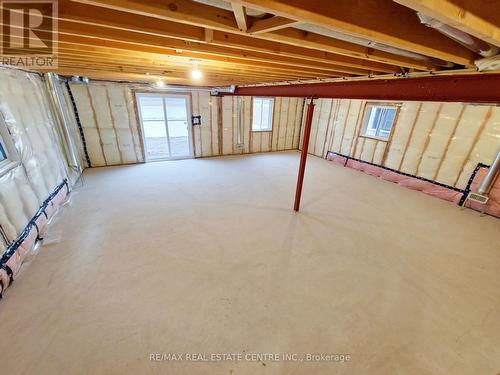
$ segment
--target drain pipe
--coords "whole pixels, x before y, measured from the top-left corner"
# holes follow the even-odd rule
[[[490,191],[500,171],[500,150],[499,150],[496,157],[494,161],[491,165],[486,175],[482,181],[478,189],[478,193],[481,194],[487,195]]]
[[[473,36],[454,27],[446,24],[438,20],[428,16],[420,12],[416,12],[419,18],[421,23],[436,30],[459,43],[470,50],[484,57],[489,57],[499,54],[499,48]]]

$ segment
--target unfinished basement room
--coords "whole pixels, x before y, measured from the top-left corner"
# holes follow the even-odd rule
[[[500,0],[0,0],[1,37],[0,45],[0,375],[115,375],[138,374],[199,375],[500,375]]]

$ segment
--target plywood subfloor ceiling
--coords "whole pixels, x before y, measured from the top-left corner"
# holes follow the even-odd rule
[[[456,41],[421,23],[416,12],[421,12],[493,45],[500,46],[500,33],[497,3],[486,0],[335,0],[230,0],[160,0],[59,0],[59,66],[57,73],[103,79],[142,81],[154,81],[162,78],[167,83],[215,86],[233,84],[247,84],[333,78],[434,70],[471,68],[480,56]],[[194,80],[190,72],[197,67],[203,74],[202,79]]]

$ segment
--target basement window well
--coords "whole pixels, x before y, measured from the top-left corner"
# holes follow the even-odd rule
[[[252,131],[256,132],[261,131],[272,131],[273,116],[274,104],[274,98],[253,97],[252,118]]]
[[[380,105],[368,104],[365,108],[365,120],[362,133],[362,136],[383,140],[388,140],[395,120],[398,107],[397,105]]]

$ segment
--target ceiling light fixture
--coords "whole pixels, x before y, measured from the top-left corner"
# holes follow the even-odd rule
[[[194,66],[192,72],[191,70],[191,75],[193,79],[198,80],[202,78],[202,72],[198,69],[198,65],[197,60],[191,60],[194,61]]]
[[[156,82],[156,86],[159,88],[163,88],[165,86],[165,82],[163,80],[159,80]]]
[[[196,68],[192,70],[191,74],[194,79],[198,79],[202,78],[202,72]]]

